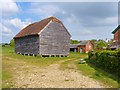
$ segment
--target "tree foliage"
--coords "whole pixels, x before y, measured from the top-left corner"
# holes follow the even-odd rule
[[[120,62],[120,52],[118,51],[98,51],[96,52],[90,51],[88,54],[89,59],[88,62],[96,66],[97,67],[102,69],[109,73],[110,73],[118,77],[119,77],[120,80],[120,75],[119,71],[120,73],[120,68],[118,63]]]
[[[103,40],[98,40],[96,44],[96,48],[97,50],[101,50],[106,49],[108,44]]]
[[[14,47],[14,39],[11,40],[9,45],[13,47]]]
[[[90,41],[93,46],[94,51],[96,49],[96,45],[97,41],[96,39],[94,39],[90,40]]]
[[[80,42],[77,40],[71,40],[71,44],[78,44]]]

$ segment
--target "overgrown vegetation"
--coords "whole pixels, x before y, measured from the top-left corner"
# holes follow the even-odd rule
[[[89,58],[88,63],[89,63],[109,73],[110,73],[116,77],[116,81],[117,79],[119,82],[120,78],[120,68],[119,64],[120,60],[120,51],[100,51],[96,52],[90,51],[88,54]]]

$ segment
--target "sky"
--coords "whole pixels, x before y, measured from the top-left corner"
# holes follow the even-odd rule
[[[71,39],[80,40],[100,39],[101,39],[105,40],[106,38],[109,39],[113,38],[113,36],[111,32],[118,26],[118,3],[116,2],[15,2],[11,0],[12,2],[5,2],[8,0],[2,0],[2,2],[0,6],[0,10],[2,11],[0,19],[0,26],[2,29],[0,35],[1,37],[2,35],[2,43],[9,43],[12,38],[21,30],[28,25],[32,23],[37,22],[48,17],[53,16],[54,16],[63,22],[64,25],[70,33],[72,37],[71,38]]]

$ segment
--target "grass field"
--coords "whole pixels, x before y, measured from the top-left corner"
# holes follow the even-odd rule
[[[59,61],[62,61],[62,64],[60,66],[60,70],[71,69],[76,69],[78,70],[84,75],[99,81],[100,82],[101,82],[105,85],[109,87],[116,88],[118,88],[119,87],[117,81],[111,78],[109,74],[106,73],[101,70],[97,69],[94,67],[90,66],[87,64],[79,64],[80,57],[81,58],[87,58],[87,54],[73,53],[72,51],[69,56],[70,57],[45,57],[35,56],[37,57],[30,56],[26,56],[15,54],[14,51],[13,47],[7,46],[6,47],[2,47],[2,86],[3,88],[8,87],[8,88],[13,87],[15,86],[12,83],[12,78],[15,73],[14,72],[11,68],[18,67],[16,66],[22,65],[20,66],[25,65],[34,65],[38,66],[42,68],[55,63],[59,63]],[[75,65],[77,67],[75,68],[69,68],[69,64],[71,63],[71,65]],[[29,71],[29,68],[25,68],[23,69],[28,69]]]

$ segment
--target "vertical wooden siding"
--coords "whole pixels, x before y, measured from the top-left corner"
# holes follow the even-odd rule
[[[43,30],[40,34],[40,38],[39,36],[40,40],[40,46],[39,50],[40,48],[39,52],[40,50],[40,55],[66,55],[66,57],[69,53],[70,47],[70,36],[66,30],[62,25],[63,24],[61,24],[57,22],[52,22],[44,29],[46,30]]]
[[[16,53],[29,54],[35,54],[35,55],[39,54],[39,36],[35,36],[37,35],[33,36],[28,36],[20,38],[16,38],[15,41],[15,51]]]

